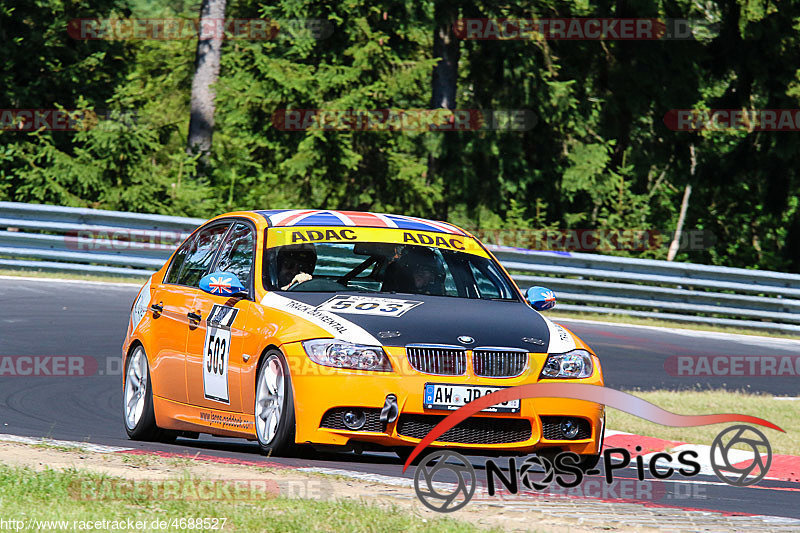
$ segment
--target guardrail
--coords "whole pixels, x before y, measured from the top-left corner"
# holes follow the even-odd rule
[[[535,251],[489,245],[522,289],[538,284],[554,289],[559,301],[558,308],[563,310],[625,315],[800,333],[800,275],[776,272],[579,253]],[[7,202],[0,202],[0,268],[29,269],[135,277],[145,277],[160,267],[176,245],[205,220],[200,219]]]

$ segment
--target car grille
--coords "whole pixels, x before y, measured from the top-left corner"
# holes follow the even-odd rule
[[[435,440],[443,442],[470,444],[498,444],[527,441],[531,436],[531,426],[529,421],[524,419],[486,418],[468,418],[446,432]],[[399,418],[396,431],[400,435],[420,439],[424,438],[432,428],[446,417],[434,415],[402,414]]]
[[[499,349],[486,350],[476,349],[473,353],[473,369],[476,376],[487,377],[514,377],[519,375],[526,369],[528,358],[527,352],[515,350]]]
[[[421,372],[429,374],[446,375],[463,375],[466,370],[466,352],[463,348],[444,346],[440,347],[436,346],[420,346],[410,345],[406,347],[409,362],[414,369]]]
[[[541,416],[542,426],[542,438],[549,440],[579,440],[591,438],[591,425],[587,420],[573,417],[553,416]],[[572,439],[566,439],[560,430],[560,425],[564,418],[571,418],[578,423],[579,429],[577,435]]]
[[[346,427],[343,420],[343,416],[345,412],[350,410],[359,411],[363,411],[366,415],[366,421],[363,427],[356,431],[379,432],[385,432],[384,426],[380,421],[380,415],[381,409],[373,408],[357,408],[339,407],[330,409],[324,414],[321,422],[320,427],[339,430],[354,431]]]

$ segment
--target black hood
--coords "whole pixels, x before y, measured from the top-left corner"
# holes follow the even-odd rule
[[[545,352],[549,344],[549,329],[542,316],[522,302],[472,299],[436,296],[401,294],[382,294],[375,297],[393,298],[423,302],[398,317],[345,313],[335,313],[340,317],[356,324],[364,329],[387,346],[403,346],[414,343],[445,344],[463,346],[468,349],[480,346],[508,347],[524,349],[530,352]],[[281,295],[316,307],[335,296],[350,293],[282,292]],[[474,341],[470,343],[460,342],[459,336],[471,337]],[[366,296],[364,292],[352,295]]]

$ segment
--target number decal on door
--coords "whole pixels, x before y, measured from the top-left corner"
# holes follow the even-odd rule
[[[209,331],[208,338],[208,347],[206,361],[206,365],[208,374],[220,375],[224,375],[225,369],[225,362],[227,355],[227,347],[230,340],[225,335],[225,330],[218,330],[213,334]],[[230,335],[229,330],[226,334]]]
[[[229,404],[228,379],[228,368],[231,338],[231,326],[238,313],[238,309],[215,304],[208,316],[206,323],[206,335],[203,353],[203,370],[204,398]]]

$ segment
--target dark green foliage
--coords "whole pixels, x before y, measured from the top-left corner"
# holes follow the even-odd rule
[[[679,260],[800,272],[800,179],[792,160],[800,151],[800,135],[790,132],[674,132],[662,120],[669,109],[715,108],[736,109],[800,108],[800,1],[741,0],[640,2],[532,1],[518,4],[461,0],[453,2],[462,18],[629,17],[692,18],[719,24],[719,32],[695,41],[460,41],[457,109],[530,109],[538,120],[528,131],[424,132],[281,131],[272,125],[273,114],[284,109],[421,109],[430,106],[434,1],[397,0],[380,3],[351,0],[228,1],[228,18],[268,18],[282,21],[282,31],[270,41],[227,40],[223,46],[213,150],[208,167],[196,173],[195,161],[184,154],[195,41],[77,41],[66,35],[67,20],[80,17],[197,17],[199,2],[161,3],[155,0],[34,0],[21,7],[0,7],[2,108],[50,108],[116,110],[134,119],[115,116],[84,132],[0,132],[0,199],[203,216],[240,208],[318,207],[386,211],[446,218],[491,237],[493,230],[558,228],[674,230],[685,184],[694,186],[685,228],[711,231],[718,241],[710,249],[678,253]],[[324,40],[286,30],[286,20],[321,19],[332,25],[333,32]],[[666,246],[644,252],[618,252],[658,258],[666,257]],[[696,175],[690,176],[692,144],[696,152]]]

